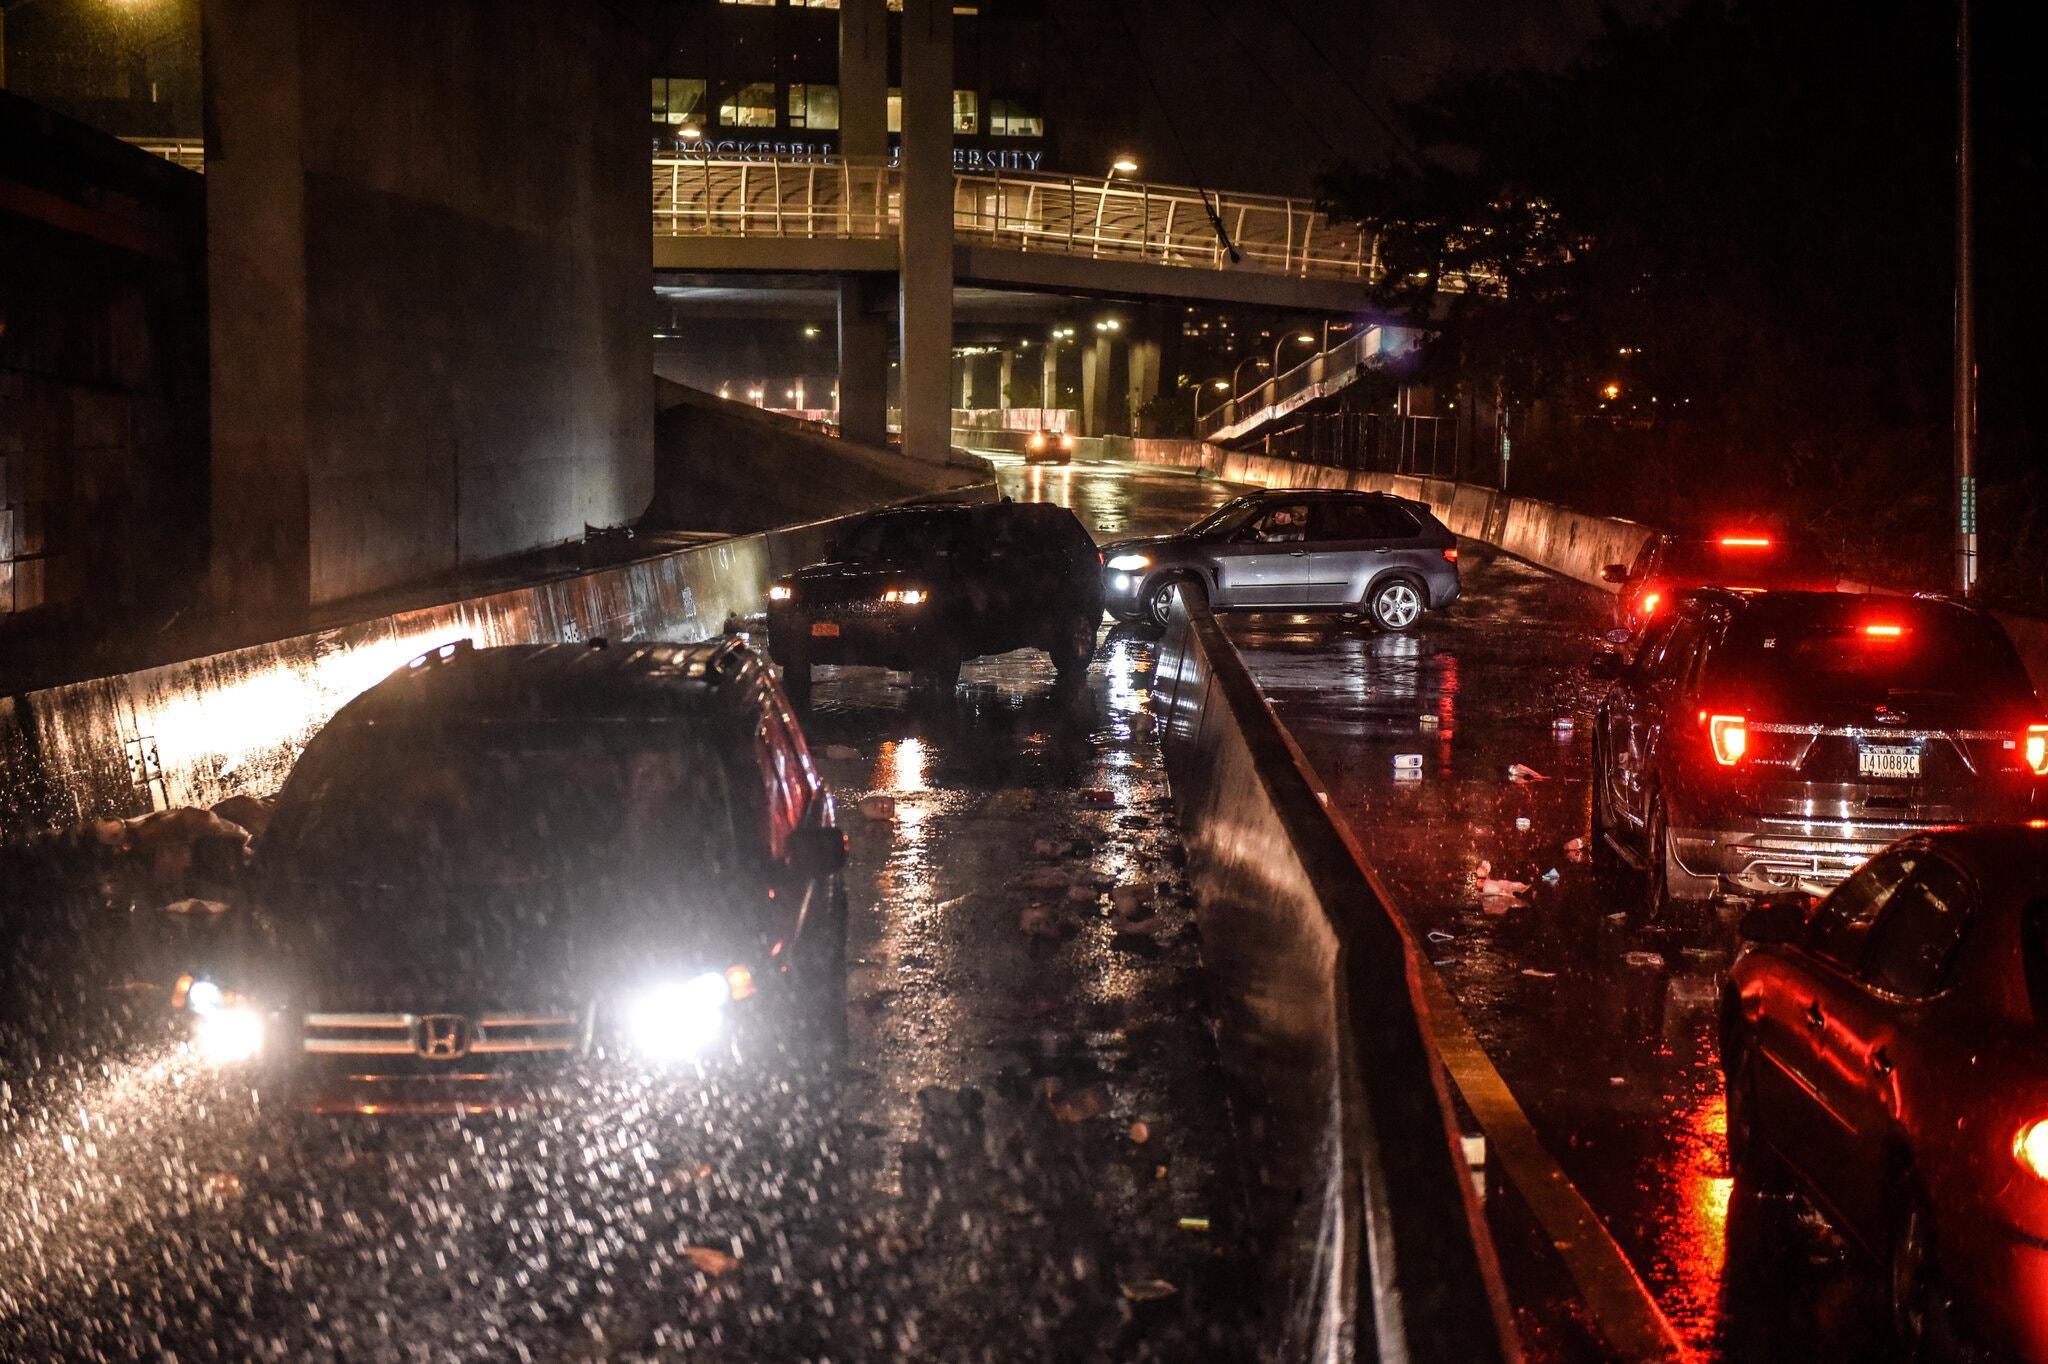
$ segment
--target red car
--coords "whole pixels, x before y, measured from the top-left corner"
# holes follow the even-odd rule
[[[2048,1359],[2048,820],[2028,824],[1958,828],[1905,839],[1878,855],[1821,901],[1764,905],[1741,922],[1745,943],[1729,973],[1720,1021],[1729,1153],[1736,1180],[1754,1185],[1790,1173],[1846,1233],[1884,1264],[1895,1325],[1913,1358],[1921,1347],[1951,1337],[2029,1359]]]
[[[1824,555],[1808,543],[1767,532],[1740,530],[1709,536],[1652,534],[1630,565],[1610,564],[1601,571],[1604,581],[1620,586],[1615,601],[1616,643],[1624,630],[1631,638],[1668,613],[1683,592],[1698,587],[1723,587],[1738,590],[1835,590],[1839,577]]]

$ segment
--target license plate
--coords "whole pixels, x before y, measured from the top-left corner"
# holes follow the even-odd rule
[[[1862,776],[1882,778],[1918,778],[1921,774],[1921,756],[1918,749],[1892,746],[1863,746],[1859,754],[1859,771]]]
[[[810,633],[814,637],[839,637],[841,633],[841,626],[835,622],[816,622],[811,625]]]

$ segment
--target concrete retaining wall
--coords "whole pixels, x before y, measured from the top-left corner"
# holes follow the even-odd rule
[[[690,640],[717,634],[729,616],[763,610],[768,581],[814,559],[842,517],[734,538],[587,573],[134,672],[0,699],[0,833],[12,834],[89,815],[130,815],[174,805],[209,805],[234,794],[267,794],[280,785],[304,744],[343,703],[426,649],[463,637],[483,646],[607,637],[619,640]],[[991,498],[994,484],[984,482],[947,494]]]
[[[1233,649],[1204,608],[1177,607],[1152,687],[1167,724],[1165,750],[1174,801],[1187,844],[1207,965],[1228,1011],[1221,1032],[1241,1127],[1260,1162],[1254,1230],[1273,1274],[1265,1286],[1272,1358],[1330,1360],[1365,1358],[1474,1361],[1506,1358],[1516,1353],[1490,1244],[1458,1148],[1443,1069],[1423,1027],[1418,954],[1371,884],[1355,851],[1325,811],[1311,777]]]
[[[1607,563],[1630,563],[1654,528],[1635,522],[1585,513],[1540,500],[1509,495],[1489,488],[1420,477],[1358,472],[1235,451],[1202,442],[1141,440],[1124,442],[1110,453],[1142,463],[1194,470],[1223,480],[1269,487],[1317,487],[1389,492],[1427,503],[1442,522],[1457,535],[1490,543],[1534,564],[1611,593],[1616,589],[1598,576]],[[2048,692],[2048,620],[1996,612],[2039,688]],[[1844,581],[1842,590],[1883,591],[1888,589]]]

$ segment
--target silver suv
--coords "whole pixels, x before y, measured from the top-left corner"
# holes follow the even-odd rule
[[[1201,585],[1212,609],[1363,614],[1383,631],[1400,632],[1414,628],[1426,610],[1445,608],[1460,595],[1456,540],[1424,504],[1384,494],[1285,488],[1238,497],[1180,533],[1104,545],[1107,608],[1118,620],[1165,625],[1173,588],[1184,581]]]

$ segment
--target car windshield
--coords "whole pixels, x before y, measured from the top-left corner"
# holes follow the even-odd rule
[[[922,559],[930,555],[953,553],[961,540],[962,518],[951,512],[924,512],[920,513],[897,513],[871,518],[853,531],[841,544],[839,558],[860,562]]]
[[[1222,530],[1233,528],[1247,518],[1262,500],[1257,494],[1238,497],[1224,504],[1186,529],[1182,534],[1193,536],[1199,536]]]
[[[717,878],[734,870],[737,861],[733,806],[724,767],[698,728],[681,722],[476,724],[354,731],[314,758],[285,794],[271,848],[293,871],[360,883],[491,886],[529,885],[591,875],[651,881]]]
[[[1819,587],[1832,586],[1833,572],[1823,555],[1806,544],[1757,537],[1732,537],[1733,542],[1720,539],[1674,541],[1666,549],[1661,570],[1669,576],[1703,584],[1761,588],[1797,584]],[[1754,539],[1767,539],[1763,544],[1742,543]]]
[[[1724,644],[1711,654],[1703,682],[1715,691],[1754,697],[1764,705],[1910,709],[1918,702],[1948,711],[1963,701],[1972,713],[2030,712],[2034,700],[2030,680],[2004,632],[1989,619],[1952,607],[1900,598],[1844,595],[1818,598],[1806,611],[1763,610],[1744,614],[1732,627]]]

